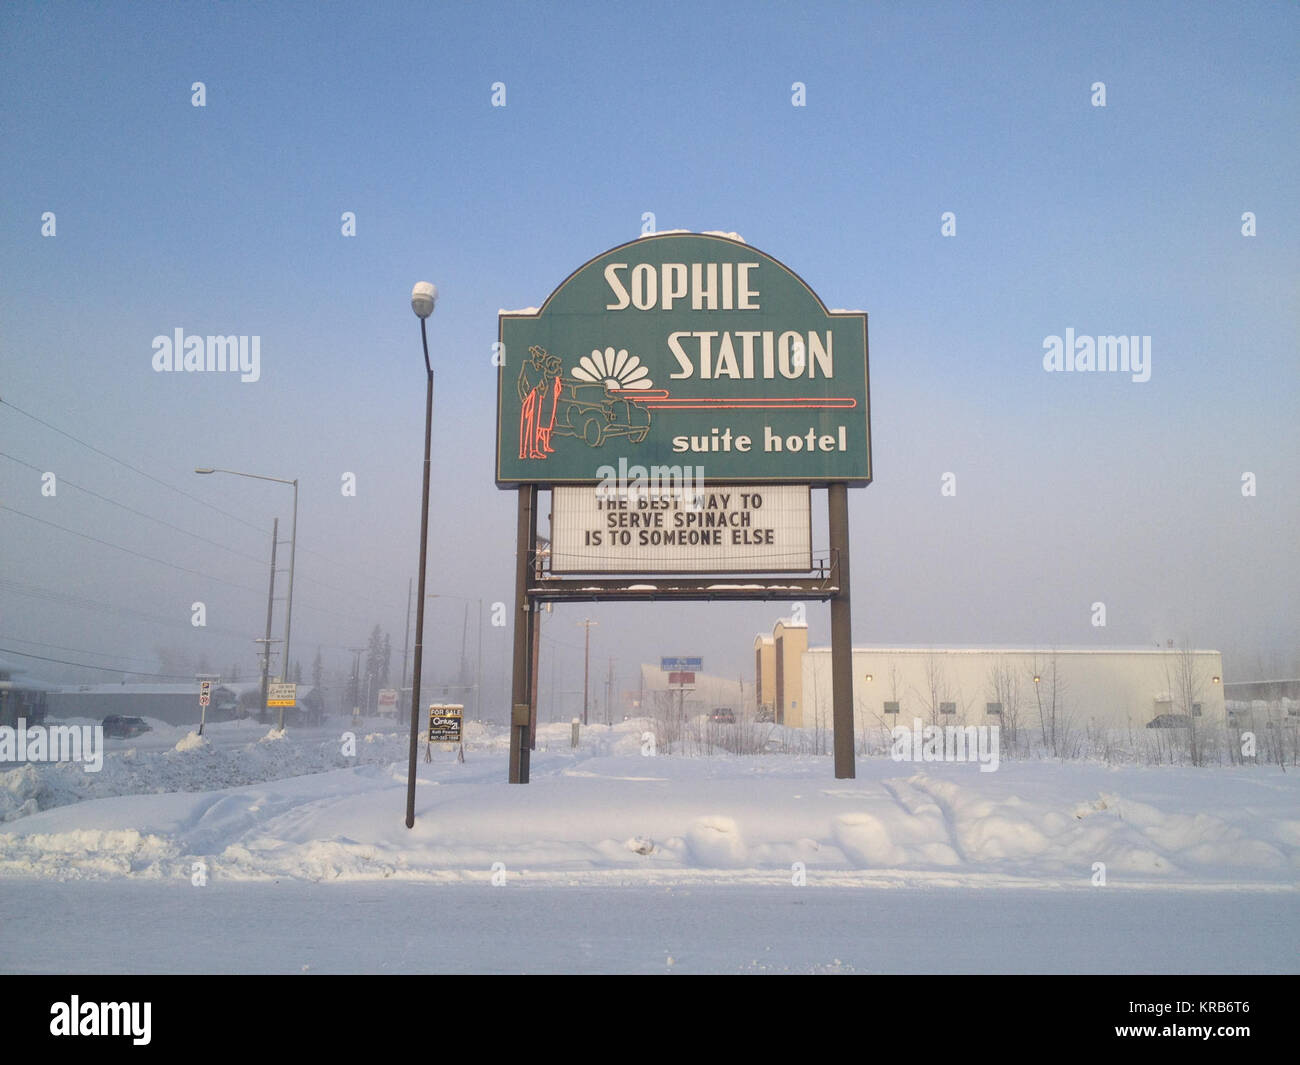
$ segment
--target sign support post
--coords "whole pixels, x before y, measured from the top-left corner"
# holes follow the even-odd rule
[[[850,576],[847,486],[841,482],[828,486],[828,518],[831,555],[834,568],[836,591],[830,601],[831,626],[833,731],[834,739],[834,767],[836,779],[855,778],[855,768],[850,591]]]
[[[535,543],[536,513],[538,488],[534,485],[523,485],[518,490],[517,540],[514,633],[512,673],[512,704],[508,779],[510,783],[529,783],[529,730],[532,677],[530,668],[533,618],[532,604],[528,593],[531,559]]]
[[[199,674],[200,688],[199,704],[201,709],[201,717],[198,732],[199,737],[203,735],[206,715],[206,709],[210,702],[211,690],[214,683],[219,683],[221,676],[214,674]]]

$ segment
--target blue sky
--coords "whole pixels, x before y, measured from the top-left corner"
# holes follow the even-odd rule
[[[430,588],[489,602],[509,599],[515,500],[491,485],[496,310],[538,304],[576,265],[639,234],[647,211],[660,229],[731,230],[796,270],[829,305],[869,312],[875,483],[851,496],[857,642],[1127,645],[1172,639],[1224,650],[1227,675],[1296,669],[1297,525],[1297,11],[1293,5],[434,4],[15,4],[0,13],[0,398],[253,523],[243,526],[0,407],[0,503],[240,586],[263,587],[271,516],[288,517],[283,488],[192,474],[194,465],[219,465],[302,481],[294,647],[340,666],[376,621],[402,639],[402,605],[417,558],[424,380],[410,284],[432,279],[442,293],[430,330],[437,372]],[[146,669],[157,645],[205,646],[214,664],[254,662],[245,630],[261,628],[259,596],[135,558],[1,510],[0,619],[0,647]],[[581,616],[600,617],[592,652],[617,658],[620,676],[664,653],[702,653],[718,673],[750,672],[749,640],[779,614],[768,606],[569,607],[546,621],[561,670],[578,669]],[[261,381],[152,372],[151,338],[177,329],[262,336]],[[1152,336],[1152,380],[1043,372],[1043,338],[1065,332]],[[33,465],[244,552],[227,553],[69,489],[42,498]],[[177,617],[176,629],[73,608],[13,591],[12,582]],[[460,641],[460,607],[432,608],[433,638]],[[230,634],[190,631],[189,603],[203,599]],[[488,664],[505,659],[507,635],[485,636]],[[828,639],[824,606],[810,610],[813,643]],[[1108,627],[1090,625],[1092,602],[1107,602]],[[940,476],[957,473],[958,496],[940,497]],[[357,497],[340,495],[341,473],[357,474]],[[356,212],[357,236],[340,235],[342,212]],[[942,212],[956,213],[957,236],[940,236]],[[1257,475],[1258,496],[1242,498],[1244,471]],[[56,212],[57,236],[40,236],[45,211]],[[206,84],[206,107],[190,106],[194,81]],[[792,83],[806,84],[806,107],[791,106]],[[493,82],[505,83],[506,107],[491,106]],[[1257,236],[1241,235],[1244,211],[1255,212]],[[1089,102],[1096,81],[1106,83],[1106,107]]]

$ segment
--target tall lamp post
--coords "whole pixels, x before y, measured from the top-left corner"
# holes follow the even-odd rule
[[[411,296],[411,305],[420,322],[427,381],[426,414],[418,585],[417,614],[413,665],[410,746],[408,768],[408,781],[405,823],[408,829],[413,828],[414,818],[422,659],[422,641],[425,599],[427,532],[429,503],[431,437],[434,380],[427,343],[427,320],[434,310],[437,297],[437,288],[427,281],[414,284]]]
[[[293,587],[295,568],[296,544],[296,521],[298,505],[298,479],[286,479],[218,468],[196,468],[195,473],[209,475],[216,472],[291,485],[294,491],[293,513],[291,531],[291,546],[288,582],[286,597],[286,614],[284,630],[282,668],[281,680],[285,681],[289,680],[290,658],[290,641]],[[279,727],[282,731],[284,727],[284,708],[280,707]]]

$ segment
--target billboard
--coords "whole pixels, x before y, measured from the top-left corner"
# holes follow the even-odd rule
[[[682,656],[674,657],[661,657],[661,671],[665,672],[678,671],[703,671],[702,657]]]
[[[588,484],[608,479],[612,468],[691,466],[698,477],[729,484],[845,482],[862,486],[871,480],[866,313],[828,310],[814,292],[786,266],[737,239],[712,234],[664,233],[651,235],[607,251],[573,272],[536,311],[500,313],[496,477],[498,486]]]
[[[755,486],[710,484],[683,496],[678,490],[607,493],[602,486],[556,486],[553,491],[551,526],[550,569],[553,574],[589,573],[717,573],[808,572],[811,568],[811,494],[808,485]]]

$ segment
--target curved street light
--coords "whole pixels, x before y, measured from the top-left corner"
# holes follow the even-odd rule
[[[414,284],[411,295],[412,310],[419,317],[427,379],[426,412],[418,587],[417,615],[413,665],[410,746],[408,768],[408,780],[405,823],[408,829],[413,828],[414,818],[422,660],[422,643],[426,579],[426,560],[430,478],[431,426],[433,403],[433,373],[430,361],[427,338],[427,320],[434,310],[437,298],[437,287],[427,281]]]
[[[286,616],[284,630],[282,668],[282,680],[289,680],[291,618],[296,549],[296,521],[298,505],[298,480],[273,477],[219,468],[195,467],[195,474],[207,474],[222,473],[285,484],[292,485],[294,492],[293,513],[291,531],[291,549],[286,597]],[[279,723],[280,730],[284,730],[284,708],[280,706]],[[271,651],[268,645],[267,654]]]

